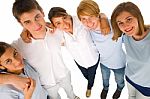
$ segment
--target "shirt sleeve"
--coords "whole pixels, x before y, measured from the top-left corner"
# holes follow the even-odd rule
[[[6,99],[22,99],[24,98],[19,98],[19,96],[14,94],[12,93],[14,92],[10,93],[0,92],[0,97],[2,97]]]
[[[3,97],[3,99],[24,99],[24,96],[21,91],[17,89],[13,86],[8,84],[4,85],[0,85],[0,97]]]

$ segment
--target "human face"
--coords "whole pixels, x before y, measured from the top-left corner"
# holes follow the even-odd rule
[[[138,25],[138,21],[136,17],[135,17],[131,14],[128,12],[125,11],[121,13],[116,17],[117,26],[118,24],[119,29],[127,35],[130,36],[136,36],[138,33],[139,29]]]
[[[45,29],[46,24],[44,18],[44,13],[40,11],[35,9],[36,10],[31,10],[30,12],[26,12],[22,14],[19,18],[20,18],[20,22],[25,29],[26,29],[32,34],[33,38],[37,38],[36,39],[40,38],[44,38],[46,31],[46,27]]]
[[[81,23],[82,21],[83,25],[92,30],[99,30],[100,28],[100,21],[99,17],[95,16],[94,16],[80,15]]]
[[[66,32],[72,33],[73,31],[73,26],[71,16],[64,16],[60,17],[56,17],[52,18],[52,21],[55,27]]]
[[[3,67],[7,69],[7,71],[12,73],[19,74],[21,73],[23,68],[24,68],[23,58],[21,56],[16,50],[17,49],[11,48],[7,48],[5,52],[0,58],[0,63]]]

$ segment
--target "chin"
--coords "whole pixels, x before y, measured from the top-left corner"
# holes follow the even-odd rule
[[[90,30],[95,30],[95,28],[90,28]]]

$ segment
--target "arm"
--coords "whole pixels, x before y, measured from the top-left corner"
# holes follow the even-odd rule
[[[23,91],[24,95],[24,99],[31,99],[33,92],[35,88],[36,84],[35,80],[34,80],[31,78],[29,78],[31,83],[30,86],[26,86],[24,90]]]
[[[0,86],[0,96],[2,99],[24,99],[22,98],[22,95],[19,95],[20,94],[20,92],[18,92],[18,90],[16,90],[17,89],[9,85],[2,85]],[[21,96],[21,97],[20,97]]]
[[[26,78],[22,77],[12,74],[0,74],[0,84],[10,84],[17,88],[18,89],[23,90],[26,86],[30,86],[30,82],[29,78]]]
[[[111,29],[110,28],[110,27],[107,16],[103,13],[101,13],[100,16],[101,23],[100,26],[102,27],[100,27],[103,34],[105,35],[109,34]]]
[[[52,23],[46,22],[46,26],[50,29],[50,33],[54,33],[56,29]]]
[[[31,36],[32,38],[32,36],[28,30],[24,29],[23,29],[22,33],[20,35],[22,39],[25,43],[31,43],[32,41]]]
[[[21,32],[20,36],[25,43],[31,43],[32,41],[31,37],[32,39],[32,35],[31,34],[28,30],[24,29],[23,28],[22,34]],[[46,26],[50,28],[50,33],[54,33],[55,32],[55,28],[52,23],[47,22],[46,25]]]

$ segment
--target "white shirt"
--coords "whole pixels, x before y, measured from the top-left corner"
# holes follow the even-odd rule
[[[13,45],[21,52],[23,56],[28,62],[29,63],[38,71],[40,76],[41,84],[45,86],[52,86],[56,85],[56,83],[60,82],[67,74],[69,70],[66,67],[63,61],[61,52],[60,39],[62,38],[60,34],[59,36],[59,32],[60,31],[56,30],[56,33],[52,34],[50,34],[48,30],[46,33],[46,35],[44,39],[40,39],[36,40],[32,39],[32,43],[24,43],[21,38],[14,42]]]
[[[125,54],[122,48],[122,37],[118,38],[118,40],[117,41],[113,41],[112,38],[114,33],[112,31],[107,35],[104,36],[100,31],[91,31],[91,35],[94,42],[100,54],[100,62],[107,67],[113,69],[117,69],[125,67],[126,61]]]
[[[84,27],[77,17],[72,17],[73,19],[73,35],[69,33],[64,32],[64,34],[65,44],[67,48],[76,62],[81,66],[87,68],[92,66],[96,64],[98,60],[98,52],[91,38],[90,34],[86,28],[84,28]]]

